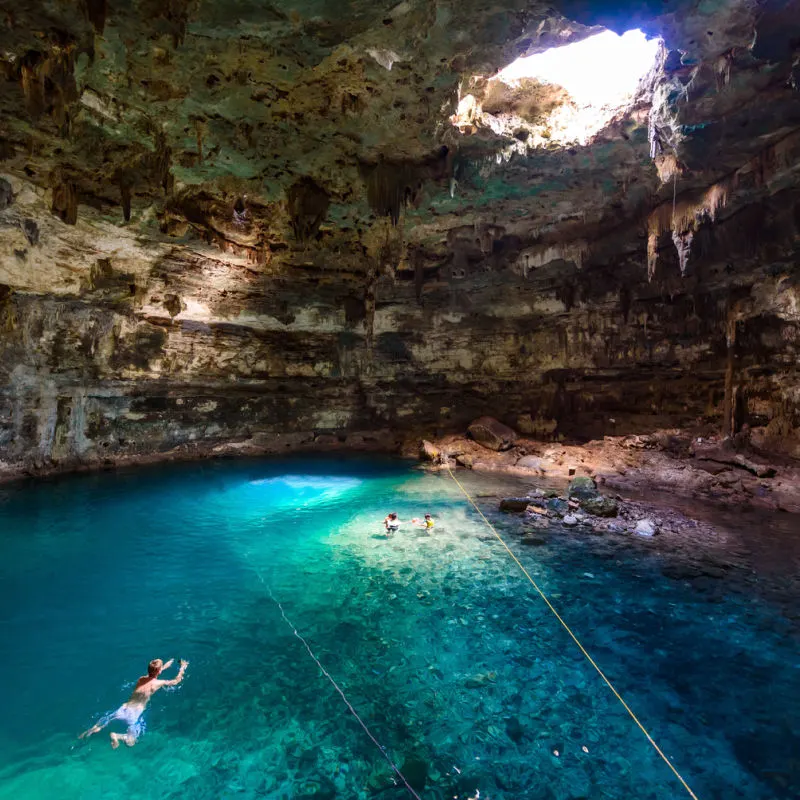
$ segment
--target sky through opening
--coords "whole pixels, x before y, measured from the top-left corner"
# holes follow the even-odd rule
[[[620,36],[611,31],[606,31],[573,44],[557,47],[536,55],[520,58],[499,72],[496,78],[507,83],[522,78],[535,78],[544,82],[559,84],[567,90],[578,105],[589,105],[595,107],[612,106],[619,107],[632,97],[640,80],[655,63],[659,47],[659,39],[648,40],[640,30],[631,30]]]

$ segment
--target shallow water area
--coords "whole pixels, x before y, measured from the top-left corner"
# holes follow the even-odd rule
[[[400,460],[312,459],[202,463],[69,478],[0,489],[0,662],[8,691],[0,726],[0,798],[318,798],[409,798],[388,764],[281,616],[280,605],[394,762],[424,800],[475,797],[490,800],[616,798],[659,799],[689,797],[447,475],[419,472]],[[486,513],[700,798],[769,800],[796,797],[800,779],[800,646],[778,608],[759,595],[738,591],[709,598],[681,582],[664,579],[654,561],[631,552],[623,562],[598,546],[600,538],[547,530],[536,548],[519,544],[517,519],[495,513],[487,502]],[[126,699],[136,679],[152,657],[189,659],[186,682],[158,693],[145,715],[146,731],[135,747],[111,751],[106,731],[82,742],[76,735]],[[389,510],[406,520],[431,512],[437,521],[432,536],[408,524],[387,540],[380,522]],[[476,496],[519,487],[499,477],[463,476]]]

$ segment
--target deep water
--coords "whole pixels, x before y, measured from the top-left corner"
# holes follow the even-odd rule
[[[390,768],[282,619],[269,588],[382,744],[426,800],[480,796],[481,800],[671,799],[688,796],[449,479],[412,470],[405,462],[330,459],[223,462],[77,477],[0,489],[0,668],[4,692],[0,726],[0,799],[291,798],[392,800],[410,795],[393,784]],[[779,800],[800,794],[800,647],[784,616],[765,599],[738,589],[709,596],[685,583],[664,578],[651,558],[611,558],[596,545],[603,538],[552,532],[541,547],[520,547],[510,518],[492,513],[512,546],[702,800]],[[77,733],[124,700],[153,657],[190,660],[184,684],[158,693],[145,716],[146,730],[136,747],[112,751],[106,732],[80,742]],[[391,541],[382,536],[381,519],[392,509],[404,520],[430,511],[438,521],[432,536],[405,525]],[[485,479],[468,475],[473,490],[490,491]]]

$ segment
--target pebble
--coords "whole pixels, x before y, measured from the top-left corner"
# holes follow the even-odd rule
[[[570,527],[576,526],[578,524],[578,520],[576,516],[571,514],[567,514],[563,519],[562,522],[565,526]]]

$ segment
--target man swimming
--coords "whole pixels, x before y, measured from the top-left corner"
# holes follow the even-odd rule
[[[148,674],[139,678],[133,692],[128,700],[114,712],[103,717],[91,728],[81,734],[78,738],[85,738],[99,732],[114,720],[122,721],[128,726],[125,734],[110,732],[112,749],[118,749],[121,740],[130,747],[134,746],[143,729],[142,716],[153,694],[165,686],[174,686],[182,682],[188,662],[181,659],[178,675],[173,680],[159,680],[158,676],[173,664],[174,659],[170,659],[166,664],[160,659],[153,659],[148,666]]]

